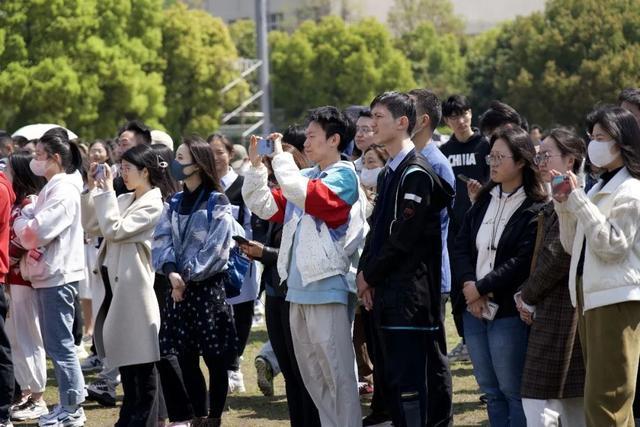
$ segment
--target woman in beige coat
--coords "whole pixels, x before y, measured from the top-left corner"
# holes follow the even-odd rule
[[[104,237],[98,255],[94,273],[101,273],[105,289],[105,296],[97,316],[94,335],[97,352],[109,367],[118,367],[121,373],[124,397],[117,426],[154,426],[157,422],[157,402],[158,380],[154,362],[160,359],[158,338],[160,319],[158,304],[153,290],[154,274],[151,262],[151,243],[155,226],[160,218],[163,208],[163,195],[161,190],[166,182],[167,166],[149,146],[136,146],[123,154],[121,169],[125,185],[132,192],[116,197],[113,187],[113,180],[110,168],[92,163],[89,174],[89,191],[82,195],[82,219],[86,232]]]

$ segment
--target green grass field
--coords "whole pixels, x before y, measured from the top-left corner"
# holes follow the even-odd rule
[[[289,425],[287,407],[282,376],[280,375],[274,380],[275,390],[275,397],[264,397],[257,387],[253,361],[261,346],[268,339],[264,325],[252,330],[249,343],[245,352],[242,368],[247,392],[239,395],[230,395],[227,401],[227,410],[223,415],[223,426],[234,427],[272,427]],[[485,407],[478,400],[479,394],[470,363],[454,363],[451,367],[453,376],[454,396],[454,426],[469,426],[488,425]],[[113,426],[117,418],[119,408],[104,408],[93,402],[85,402],[84,407],[88,419],[86,427],[100,427]],[[47,403],[51,406],[57,403],[57,393],[52,369],[49,373],[50,380],[45,396]],[[458,341],[450,315],[447,319],[448,344],[451,349]],[[368,401],[363,401],[363,413],[368,414]],[[95,380],[95,375],[86,375],[86,382]],[[37,423],[16,423],[16,425],[37,425]],[[118,388],[118,399],[122,399],[122,390]]]

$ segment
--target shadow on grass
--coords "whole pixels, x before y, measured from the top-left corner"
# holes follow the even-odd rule
[[[265,397],[263,396],[233,396],[228,396],[226,405],[228,409],[232,411],[236,410],[251,411],[251,413],[242,414],[238,414],[236,418],[243,419],[266,419],[276,421],[289,421],[289,416],[287,402],[284,396]]]
[[[463,414],[467,412],[471,412],[479,410],[485,410],[486,406],[479,401],[474,401],[470,402],[455,402],[453,406],[454,415],[459,415]]]
[[[473,370],[470,366],[462,365],[458,365],[460,366],[455,366],[451,368],[451,370],[452,376],[459,377],[463,377],[472,376],[473,374]]]

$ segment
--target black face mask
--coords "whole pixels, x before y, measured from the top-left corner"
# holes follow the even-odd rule
[[[183,164],[174,159],[172,160],[170,168],[171,174],[177,181],[183,181],[195,173],[195,171],[190,174],[185,174],[184,169],[188,167],[193,165],[195,163]]]

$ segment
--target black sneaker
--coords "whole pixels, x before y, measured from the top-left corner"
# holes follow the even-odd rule
[[[103,406],[110,407],[116,407],[116,400],[115,385],[110,384],[110,382],[104,379],[99,379],[87,386],[87,399],[95,401]]]

